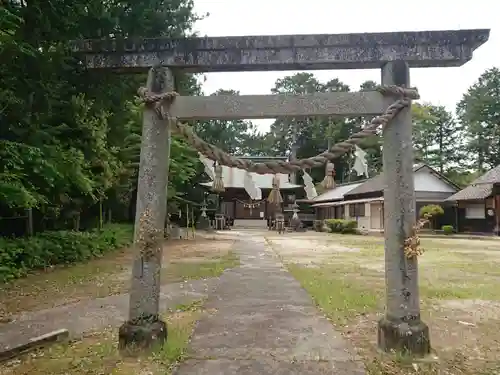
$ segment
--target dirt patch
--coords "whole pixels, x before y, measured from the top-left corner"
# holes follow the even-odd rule
[[[124,249],[105,256],[85,263],[62,267],[55,267],[44,272],[38,272],[8,284],[2,285],[0,289],[0,324],[8,322],[9,316],[28,311],[36,311],[86,300],[124,293],[128,290],[132,263],[134,254],[132,249]],[[233,242],[228,240],[201,239],[168,241],[164,247],[164,267],[172,268],[170,264],[179,264],[181,259],[191,259],[191,263],[195,263],[194,258],[199,263],[205,260],[216,259],[228,254]],[[167,282],[179,282],[179,278],[166,278],[162,281]],[[183,272],[173,272],[177,275]]]
[[[450,300],[440,301],[440,306],[445,309],[451,309],[452,317],[456,319],[461,319],[475,323],[482,323],[491,320],[500,320],[500,304],[499,302],[484,300],[466,300]]]
[[[176,261],[190,259],[198,259],[215,258],[227,254],[230,250],[234,242],[234,241],[226,239],[221,239],[217,238],[213,239],[199,238],[201,239],[189,240],[174,240],[166,243],[163,249],[163,260],[165,264],[171,261]]]
[[[171,374],[174,367],[178,362],[183,360],[194,325],[202,312],[201,307],[202,301],[196,301],[188,305],[177,306],[174,313],[169,314],[164,317],[168,326],[168,338],[165,346],[148,356],[122,357],[117,348],[117,333],[115,329],[110,329],[85,335],[82,339],[66,344],[57,345],[32,353],[11,361],[0,366],[0,375],[56,375],[77,374],[100,375],[104,374],[143,375],[158,375]]]
[[[361,264],[361,267],[371,270],[373,270],[379,272],[385,272],[385,268],[384,264]]]
[[[481,374],[496,374],[489,371],[495,366],[500,350],[500,343],[498,332],[500,325],[499,314],[500,304],[482,300],[456,300],[442,301],[425,299],[422,308],[423,321],[430,326],[433,354],[423,360],[392,356],[380,353],[377,348],[377,325],[384,312],[383,297],[384,285],[363,274],[354,274],[354,269],[350,272],[345,269],[330,269],[328,265],[315,268],[290,266],[292,273],[296,276],[336,327],[351,341],[365,361],[368,375],[397,375],[418,373],[427,375],[450,374],[476,375]]]
[[[360,250],[326,242],[322,239],[318,239],[313,237],[305,238],[297,236],[287,236],[285,237],[267,237],[272,248],[286,261],[297,263],[306,264],[327,262],[337,254],[344,253],[356,253]]]
[[[221,258],[210,258],[206,259],[198,257],[192,257],[190,258],[185,258],[176,260],[175,263],[199,263],[201,258],[203,261],[205,263],[212,263],[219,262],[219,259]]]
[[[383,316],[385,290],[383,245],[376,240],[359,236],[324,236],[324,239],[310,239],[310,247],[304,250],[300,257],[295,256],[294,241],[288,242],[286,246],[274,247],[278,253],[293,254],[287,259],[292,272],[332,322],[358,349],[366,364],[368,374],[383,375],[421,374],[426,375],[491,375],[500,373],[500,364],[497,357],[500,352],[500,291],[495,287],[498,270],[498,256],[500,252],[489,246],[495,245],[498,249],[498,241],[486,241],[435,239],[422,239],[426,251],[420,260],[420,291],[423,321],[429,325],[431,334],[431,343],[434,351],[430,357],[420,360],[383,354],[377,350],[377,322]],[[337,252],[329,259],[317,256],[318,252],[306,250],[318,246],[323,249],[334,240],[336,245],[361,249],[361,253]],[[303,258],[315,263],[314,267],[300,262]],[[271,244],[278,241],[274,238],[270,238]]]
[[[394,357],[380,353],[377,349],[377,322],[383,316],[382,312],[359,315],[350,319],[349,323],[343,327],[343,334],[351,340],[365,359],[369,374],[378,375],[396,375],[420,373],[426,375],[450,374],[457,375],[497,374],[499,345],[497,333],[500,321],[494,320],[477,324],[467,320],[460,320],[459,317],[466,319],[468,315],[453,308],[444,308],[440,305],[432,307],[423,308],[423,320],[430,326],[433,352],[425,359],[398,358],[395,362]]]

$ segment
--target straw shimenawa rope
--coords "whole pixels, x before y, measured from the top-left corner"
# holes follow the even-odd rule
[[[217,147],[206,142],[197,136],[189,125],[179,123],[173,118],[170,124],[172,130],[183,136],[197,151],[225,166],[237,168],[260,174],[272,174],[281,173],[288,174],[301,170],[320,166],[341,156],[350,150],[364,139],[375,134],[380,126],[384,127],[404,108],[410,105],[412,99],[418,99],[419,95],[416,89],[393,86],[381,86],[376,89],[384,96],[390,96],[396,99],[386,110],[383,114],[372,119],[361,131],[354,134],[346,140],[333,145],[330,149],[314,157],[298,160],[288,161],[274,160],[257,163],[229,155]],[[149,93],[146,88],[141,88],[138,93],[147,105],[154,105],[159,114],[163,118],[168,118],[168,108],[178,94],[174,92],[161,94]]]
[[[410,106],[413,99],[419,99],[418,91],[413,88],[406,88],[393,85],[389,86],[379,86],[376,90],[383,95],[395,98],[394,102],[387,108],[383,114],[372,119],[370,123],[359,132],[352,135],[346,140],[333,145],[330,149],[314,157],[299,160],[287,161],[276,160],[257,163],[232,156],[217,147],[206,142],[200,138],[194,133],[189,125],[179,123],[176,119],[170,117],[168,112],[169,108],[178,94],[174,92],[170,92],[158,94],[149,92],[146,88],[140,88],[138,93],[146,105],[154,108],[162,119],[168,120],[172,130],[183,136],[196,150],[220,165],[237,168],[260,174],[289,174],[302,169],[310,169],[314,167],[322,166],[351,150],[354,146],[359,144],[363,139],[375,134],[380,126],[385,127],[403,109]],[[404,242],[404,251],[407,258],[413,258],[422,254],[423,250],[420,246],[419,231],[430,218],[425,217],[414,226],[410,235]],[[273,187],[278,196],[275,200],[280,201],[279,183],[277,187]],[[274,202],[274,197],[268,197]]]
[[[223,166],[219,164],[217,164],[214,168],[215,177],[213,182],[212,189],[214,192],[221,193],[225,191],[225,189],[223,181]]]
[[[283,201],[280,191],[280,179],[278,175],[274,175],[272,181],[272,189],[268,197],[268,202],[272,203],[276,205],[280,205]]]
[[[335,186],[335,178],[334,180],[335,172],[335,167],[333,163],[328,162],[326,165],[325,170],[325,176],[321,183],[321,186],[327,190],[333,189]]]

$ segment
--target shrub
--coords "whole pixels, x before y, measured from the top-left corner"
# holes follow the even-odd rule
[[[322,232],[323,230],[324,223],[323,220],[314,220],[313,225],[313,229],[318,232]]]
[[[419,217],[422,218],[428,218],[430,227],[430,229],[434,229],[434,223],[436,216],[443,215],[444,211],[442,207],[438,205],[432,204],[421,207],[419,213]]]
[[[347,234],[354,234],[358,233],[357,228],[357,221],[355,220],[343,220],[342,227],[342,233]]]
[[[101,256],[108,252],[128,245],[132,242],[133,230],[131,225],[112,224],[106,226],[100,231],[81,232],[67,231],[44,232],[32,237],[11,239],[7,238],[0,238],[0,283],[24,276],[30,271],[60,264],[69,264]]]
[[[324,226],[327,227],[329,232],[338,232],[338,228],[339,220],[337,219],[327,219],[325,220],[324,221]]]
[[[440,228],[443,230],[444,234],[449,235],[454,233],[454,227],[451,225],[444,225]]]
[[[329,220],[325,220],[325,224],[328,228],[331,233],[353,234],[357,233],[357,222],[354,220],[332,219],[327,219]]]
[[[444,211],[442,207],[438,205],[432,204],[421,207],[419,213],[419,215],[422,219],[426,214],[433,217],[444,214]]]

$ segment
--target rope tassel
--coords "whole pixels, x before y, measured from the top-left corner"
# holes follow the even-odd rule
[[[280,181],[279,176],[275,174],[273,177],[272,182],[272,189],[268,197],[268,202],[273,203],[277,205],[281,204],[283,201],[279,188],[280,188]]]
[[[334,164],[331,163],[327,163],[325,172],[325,176],[321,184],[325,189],[329,190],[334,188],[335,186],[335,182],[334,178],[335,174],[335,169]]]
[[[213,182],[212,189],[215,192],[220,193],[225,191],[222,174],[223,174],[223,169],[222,165],[218,164],[214,167],[215,175],[215,177]]]

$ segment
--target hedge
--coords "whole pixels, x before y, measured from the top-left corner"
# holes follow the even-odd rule
[[[328,219],[324,221],[330,232],[335,233],[350,234],[354,234],[358,233],[357,230],[357,221],[353,220],[333,219]]]
[[[451,225],[444,225],[440,228],[443,230],[444,234],[449,235],[453,234],[454,232],[454,227]]]
[[[95,230],[88,232],[63,231],[45,232],[31,237],[17,238],[0,238],[0,282],[4,282],[27,275],[31,270],[43,269],[50,266],[73,263],[88,260],[105,254],[114,250],[131,244],[133,236],[133,225],[109,224],[100,231]]]

